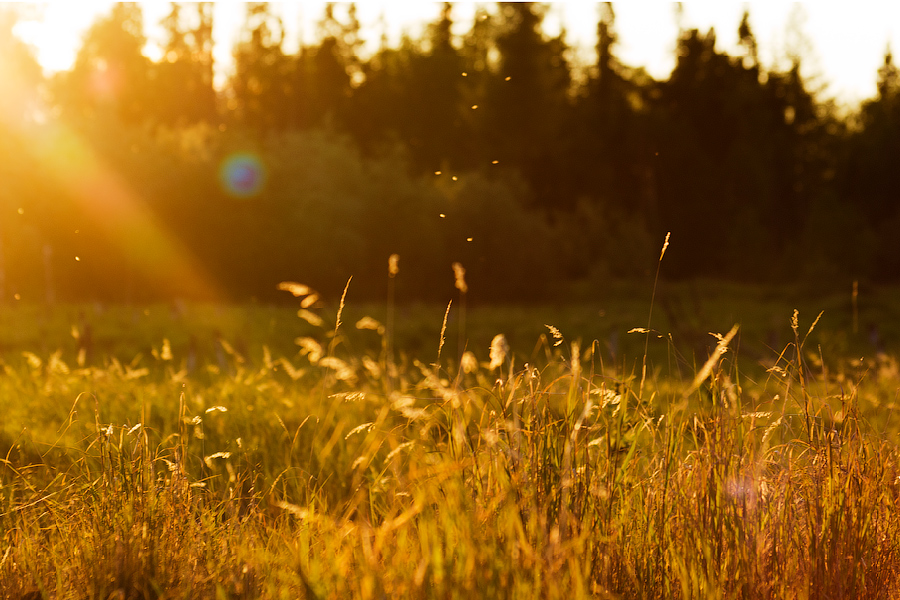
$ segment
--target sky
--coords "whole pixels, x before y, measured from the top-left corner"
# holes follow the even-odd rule
[[[888,44],[900,50],[900,2],[861,0],[852,3],[826,0],[804,3],[777,2],[737,2],[729,0],[699,0],[683,2],[682,25],[687,28],[716,29],[718,49],[737,53],[737,27],[744,9],[749,8],[751,26],[758,40],[761,61],[765,67],[784,67],[789,47],[804,48],[804,74],[825,97],[848,106],[875,95],[876,75]],[[619,40],[618,55],[627,66],[643,66],[654,78],[666,78],[674,66],[673,51],[678,30],[674,3],[646,0],[614,3]],[[47,72],[69,69],[84,33],[96,17],[108,11],[112,2],[100,0],[58,1],[33,3],[33,15],[17,26],[16,35],[35,46],[39,60]],[[436,18],[441,4],[417,0],[365,0],[356,3],[364,35],[374,45],[381,36],[379,21],[383,15],[390,41],[397,41],[405,30],[416,37],[424,24]],[[564,24],[569,43],[580,46],[580,60],[590,61],[596,37],[597,3],[581,0],[552,3],[546,22],[548,33],[554,33]],[[227,76],[232,46],[239,33],[244,7],[241,2],[217,2],[215,9],[215,54],[220,84]],[[295,50],[300,40],[312,41],[316,21],[321,17],[323,2],[309,0],[301,2],[277,2],[272,5],[282,15],[287,33],[287,50]],[[149,44],[145,53],[158,59],[161,28],[157,25],[169,9],[169,2],[143,2]],[[459,34],[467,30],[475,9],[475,2],[458,2],[454,12]],[[802,31],[801,39],[789,31]]]

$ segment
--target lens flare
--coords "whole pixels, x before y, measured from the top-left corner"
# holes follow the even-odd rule
[[[230,154],[222,163],[219,174],[221,184],[225,192],[234,197],[241,198],[249,198],[257,195],[262,189],[265,183],[266,175],[264,166],[258,157],[249,153]]]

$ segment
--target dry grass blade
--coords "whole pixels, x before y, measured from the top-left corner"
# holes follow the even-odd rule
[[[346,296],[349,288],[349,286],[352,280],[352,275],[348,280],[343,291],[339,305],[336,317],[336,322],[335,329],[334,333],[336,338],[338,330],[342,324],[341,319],[343,311],[345,307]]]
[[[448,318],[452,302],[453,301],[449,301],[444,315],[440,334],[440,338],[438,351],[437,356],[438,364],[440,361],[442,349],[445,343],[445,336]]]
[[[684,397],[689,396],[697,390],[709,376],[715,366],[723,354],[727,351],[728,345],[739,329],[739,325],[735,324],[732,328],[725,336],[720,338],[714,351],[695,377],[690,387],[683,393]]]
[[[812,332],[824,313],[822,310],[811,325],[807,333],[804,337],[803,343],[801,343],[801,347]]]

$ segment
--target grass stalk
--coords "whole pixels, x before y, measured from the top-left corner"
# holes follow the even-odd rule
[[[667,234],[658,260],[656,272],[654,279],[653,289],[651,297],[651,301],[648,313],[648,318],[645,336],[646,334],[644,353],[642,363],[641,377],[638,396],[641,401],[644,397],[644,386],[646,378],[647,366],[647,361],[649,346],[649,338],[651,330],[652,316],[653,307],[655,300],[656,291],[663,257],[669,244],[670,232]]]

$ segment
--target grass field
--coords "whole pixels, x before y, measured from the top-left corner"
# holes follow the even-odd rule
[[[464,315],[453,301],[442,332],[446,306],[361,306],[332,303],[299,316],[294,306],[4,307],[0,313],[0,598],[900,598],[900,478],[897,289],[826,295],[707,283],[660,285],[650,318],[650,289],[613,288],[596,301],[542,307],[469,307]]]

